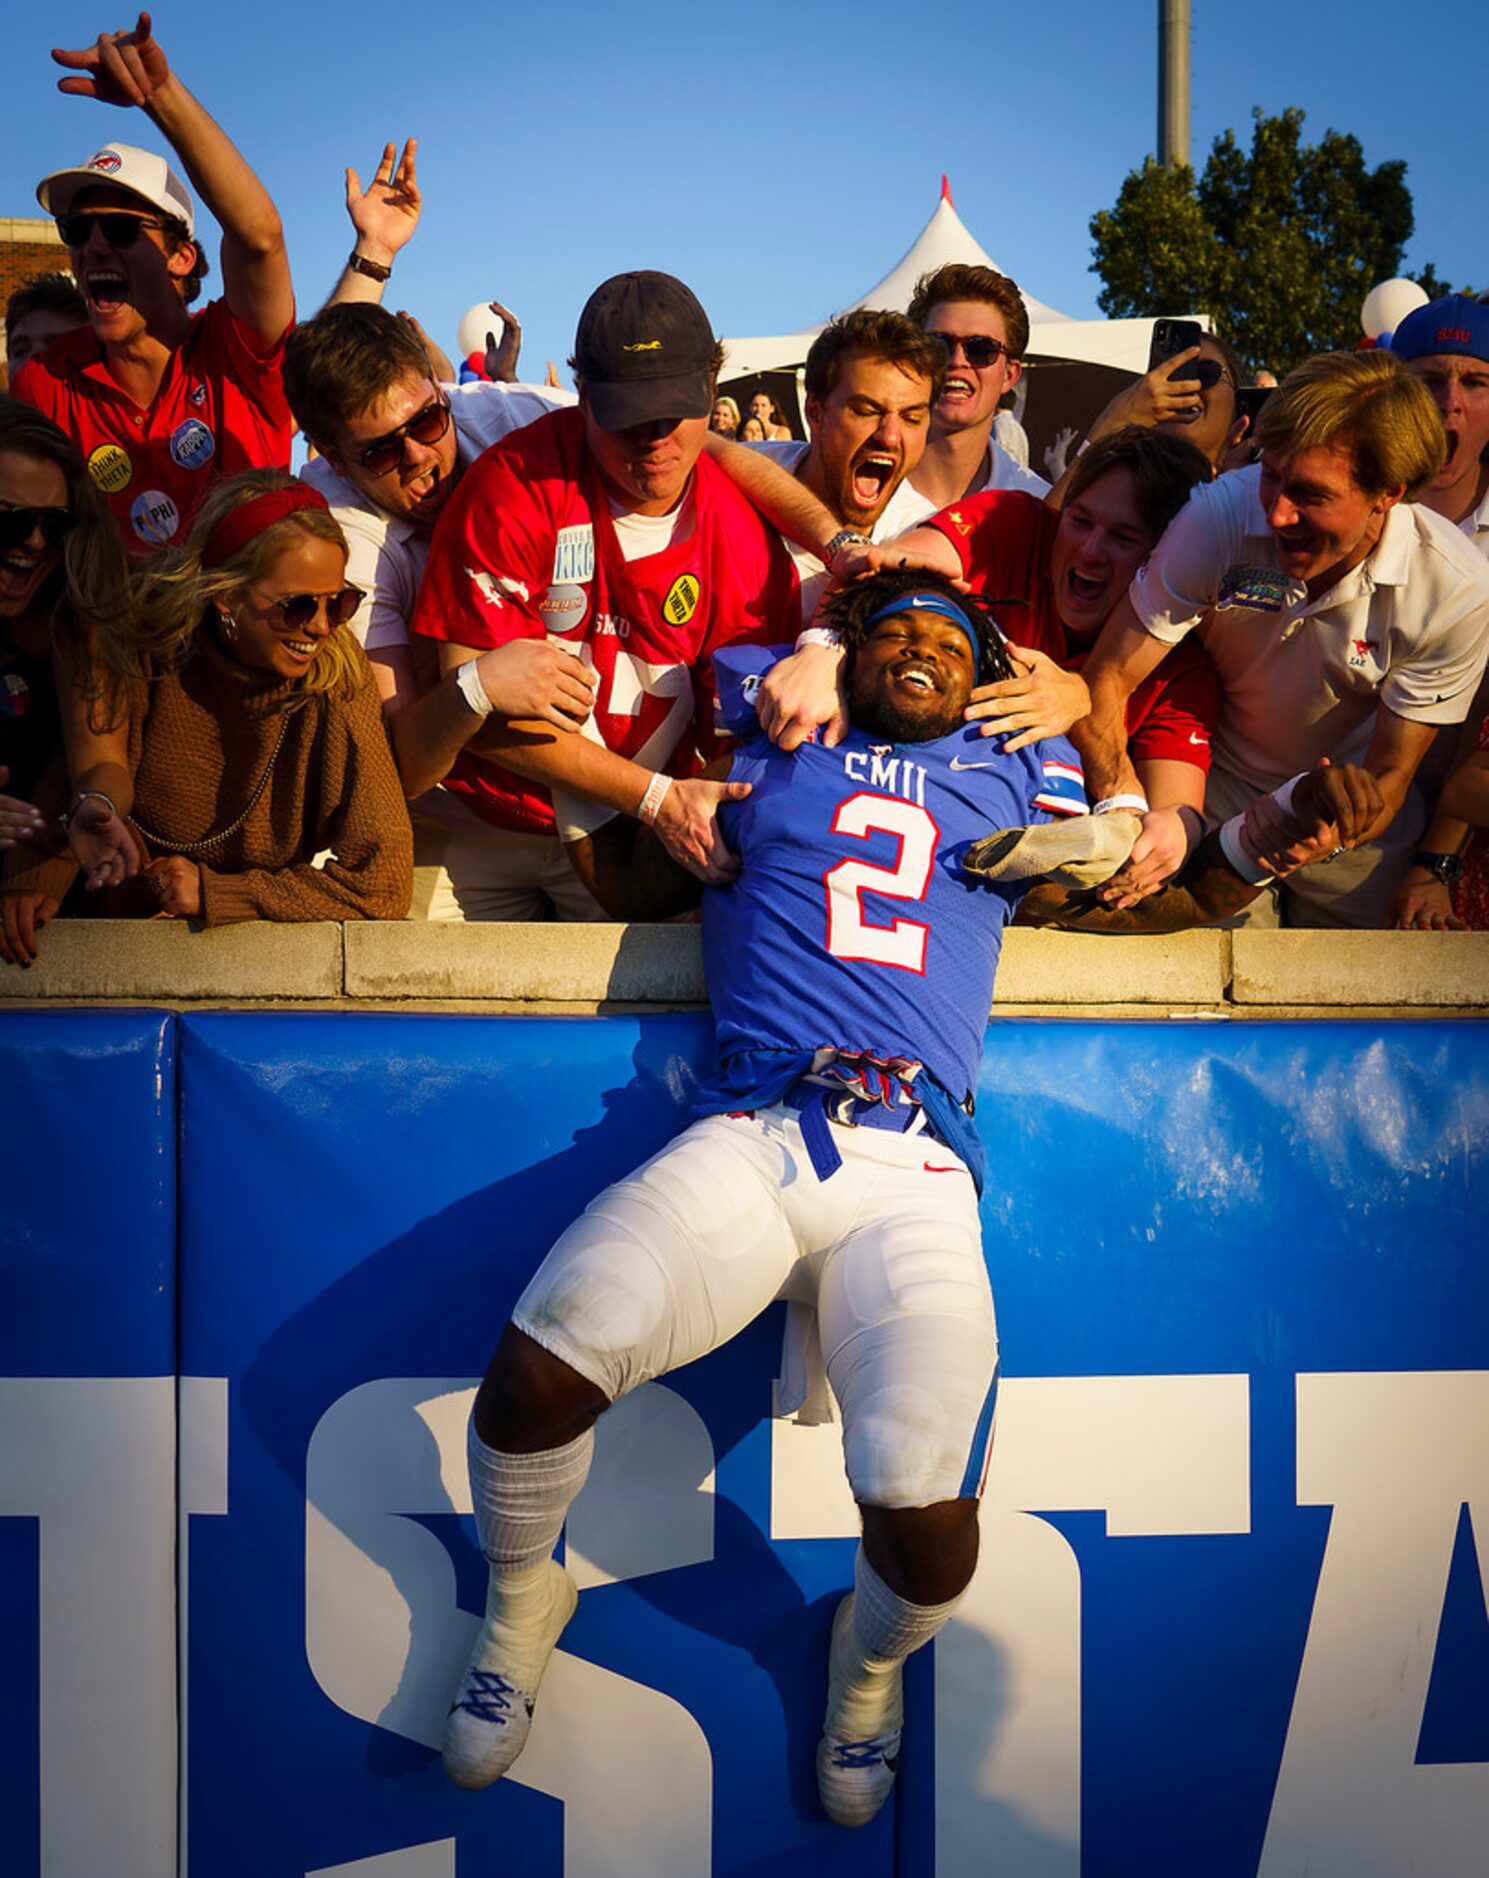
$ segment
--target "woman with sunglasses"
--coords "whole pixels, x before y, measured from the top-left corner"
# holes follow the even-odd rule
[[[369,667],[355,637],[344,630],[362,595],[345,584],[346,541],[321,495],[279,471],[252,471],[224,483],[205,501],[183,548],[167,553],[139,573],[135,614],[100,626],[91,676],[82,685],[76,773],[87,782],[69,806],[74,825],[89,813],[116,836],[112,869],[95,866],[93,877],[105,884],[88,909],[115,917],[149,913],[216,924],[255,918],[291,921],[403,917],[413,886],[410,827]],[[78,873],[76,861],[27,848],[10,857],[0,932],[0,956],[25,964],[35,955],[35,929],[54,913]]]
[[[86,630],[125,611],[127,588],[125,560],[115,527],[73,441],[32,407],[0,397],[0,850],[42,833],[45,821],[33,798],[49,765],[59,761],[60,729],[54,661],[74,670],[82,662]]]

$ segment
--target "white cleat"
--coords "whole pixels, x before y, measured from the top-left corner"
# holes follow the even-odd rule
[[[877,1816],[892,1790],[898,1763],[903,1722],[903,1664],[865,1659],[852,1631],[853,1596],[850,1592],[839,1605],[833,1624],[828,1699],[823,1734],[817,1750],[817,1772],[820,1800],[830,1820],[843,1827],[859,1827]]]
[[[445,1773],[458,1786],[472,1790],[487,1788],[507,1772],[526,1744],[537,1692],[551,1655],[576,1606],[579,1593],[567,1571],[552,1559],[516,1580],[491,1575],[485,1620],[445,1723],[442,1751]]]

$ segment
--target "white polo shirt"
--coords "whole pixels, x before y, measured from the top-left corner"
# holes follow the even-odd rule
[[[1129,596],[1142,626],[1166,645],[1196,629],[1220,673],[1225,696],[1213,743],[1214,767],[1262,794],[1326,756],[1337,762],[1364,760],[1380,704],[1407,720],[1434,725],[1458,724],[1469,708],[1489,651],[1489,566],[1457,527],[1423,507],[1399,503],[1388,512],[1380,539],[1368,557],[1316,600],[1283,572],[1259,501],[1260,466],[1251,466],[1196,488],[1132,584]]]
[[[408,625],[425,566],[431,530],[403,517],[389,515],[319,456],[306,465],[301,478],[324,495],[348,540],[347,582],[364,590],[366,596],[350,626],[369,653],[409,643]],[[457,441],[457,464],[463,469],[504,435],[576,400],[572,392],[553,388],[477,381],[441,387],[450,399]]]

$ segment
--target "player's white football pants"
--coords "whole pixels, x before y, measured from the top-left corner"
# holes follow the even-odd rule
[[[883,1507],[919,1506],[980,1492],[991,1433],[997,1348],[991,1291],[982,1255],[974,1184],[958,1157],[929,1135],[830,1125],[844,1164],[825,1182],[814,1171],[794,1111],[780,1105],[745,1116],[714,1116],[692,1125],[635,1174],[600,1194],[552,1248],[513,1312],[518,1327],[613,1398],[723,1345],[779,1296],[815,1299],[822,1352],[843,1419],[846,1469],[857,1501]]]

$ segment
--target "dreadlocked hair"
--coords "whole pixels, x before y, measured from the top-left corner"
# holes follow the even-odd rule
[[[978,684],[1009,678],[1015,676],[1005,636],[995,617],[995,609],[1014,603],[961,592],[944,576],[932,570],[903,568],[878,572],[824,597],[823,616],[840,635],[849,659],[866,640],[868,620],[897,599],[924,592],[954,603],[968,618],[976,635]]]

